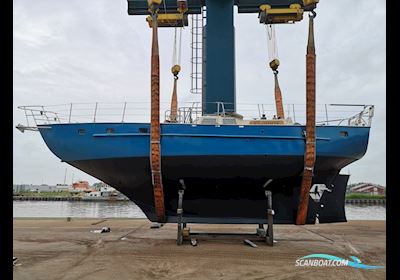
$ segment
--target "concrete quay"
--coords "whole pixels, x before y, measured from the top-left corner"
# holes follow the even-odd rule
[[[352,221],[345,223],[309,225],[304,226],[286,225],[274,225],[274,247],[267,246],[256,237],[249,239],[259,246],[255,248],[245,245],[242,238],[237,236],[225,237],[213,236],[199,237],[197,247],[192,246],[187,242],[181,246],[176,246],[176,224],[168,224],[158,229],[150,229],[151,223],[146,219],[63,219],[40,219],[14,218],[13,252],[18,261],[14,269],[14,279],[83,279],[232,279],[385,279],[386,269],[364,270],[351,267],[303,267],[295,266],[297,259],[303,256],[316,253],[329,254],[348,259],[354,255],[367,265],[386,266],[386,221]],[[189,225],[192,232],[224,232],[255,233],[256,225]],[[110,227],[112,232],[104,233],[94,233],[90,231]]]

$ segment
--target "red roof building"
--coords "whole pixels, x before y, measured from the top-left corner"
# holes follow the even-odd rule
[[[355,186],[351,188],[350,187],[350,192],[353,193],[367,193],[373,195],[384,195],[385,193],[385,187],[379,185],[367,183],[362,183],[360,184]]]
[[[93,191],[88,182],[86,181],[80,181],[73,183],[72,186],[74,190],[89,192]]]

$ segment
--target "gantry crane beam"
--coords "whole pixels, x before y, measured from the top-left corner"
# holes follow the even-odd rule
[[[223,101],[226,113],[236,113],[235,68],[235,40],[234,19],[233,14],[235,5],[237,6],[240,13],[259,13],[262,11],[260,7],[263,5],[264,9],[260,20],[265,23],[269,23],[276,16],[276,23],[285,23],[287,18],[291,19],[290,15],[291,11],[290,6],[300,6],[301,10],[292,22],[302,20],[302,12],[314,8],[318,0],[187,0],[188,11],[184,14],[200,14],[204,5],[207,9],[207,20],[203,30],[202,95],[202,113],[205,115],[214,115],[219,112],[217,104]],[[128,0],[128,15],[149,15],[148,0]],[[158,7],[160,16],[167,14],[177,14],[177,0],[163,0]],[[289,12],[289,18],[285,15]]]
[[[257,13],[260,11],[259,6],[265,4],[269,5],[273,8],[284,8],[288,7],[292,4],[299,4],[306,12],[315,8],[315,1],[291,0],[234,0],[234,5],[238,6],[238,13]],[[148,5],[147,0],[128,0],[128,15],[148,15]],[[201,8],[206,5],[208,0],[188,0],[188,14],[201,14]],[[160,8],[161,12],[172,13],[176,13],[177,9],[177,0],[164,0]]]

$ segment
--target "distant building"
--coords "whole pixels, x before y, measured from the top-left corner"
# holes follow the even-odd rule
[[[350,192],[353,193],[365,193],[373,195],[384,195],[385,193],[385,187],[380,185],[367,183],[363,183],[359,184],[350,188]]]
[[[57,184],[56,187],[57,191],[67,191],[72,188],[71,187],[71,186],[67,184]]]
[[[55,185],[51,185],[44,184],[36,186],[34,187],[36,187],[36,191],[41,192],[56,192],[57,190],[56,186]]]
[[[43,184],[39,185],[27,184],[21,184],[17,185],[13,185],[13,192],[17,193],[20,192],[57,192],[69,190],[70,186],[62,184],[52,185]]]
[[[30,189],[31,188],[29,187],[33,185],[20,184],[18,185],[14,184],[13,187],[13,192],[16,193],[20,192],[24,192]]]
[[[113,188],[107,184],[103,182],[97,182],[99,183],[95,183],[93,186],[93,188],[97,191],[102,191],[100,190],[104,188],[107,189],[107,188],[110,189],[110,188],[114,190],[114,188]]]
[[[74,192],[90,192],[94,190],[92,189],[87,181],[79,181],[72,184],[72,190],[69,191]]]
[[[94,188],[93,195],[97,195],[94,193],[100,193],[101,196],[104,196],[104,194],[110,194],[111,197],[115,197],[124,198],[125,200],[129,200],[130,199],[114,188],[107,184],[103,182],[99,182],[92,185],[93,190]],[[90,197],[90,194],[89,195]]]

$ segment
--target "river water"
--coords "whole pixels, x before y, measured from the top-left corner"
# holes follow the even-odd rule
[[[121,201],[109,202],[105,201],[93,202],[71,201],[13,201],[13,217],[27,217],[50,218],[61,218],[65,217],[86,218],[145,218],[144,214],[132,201]],[[386,207],[382,206],[364,206],[346,205],[346,215],[348,220],[386,220]]]

